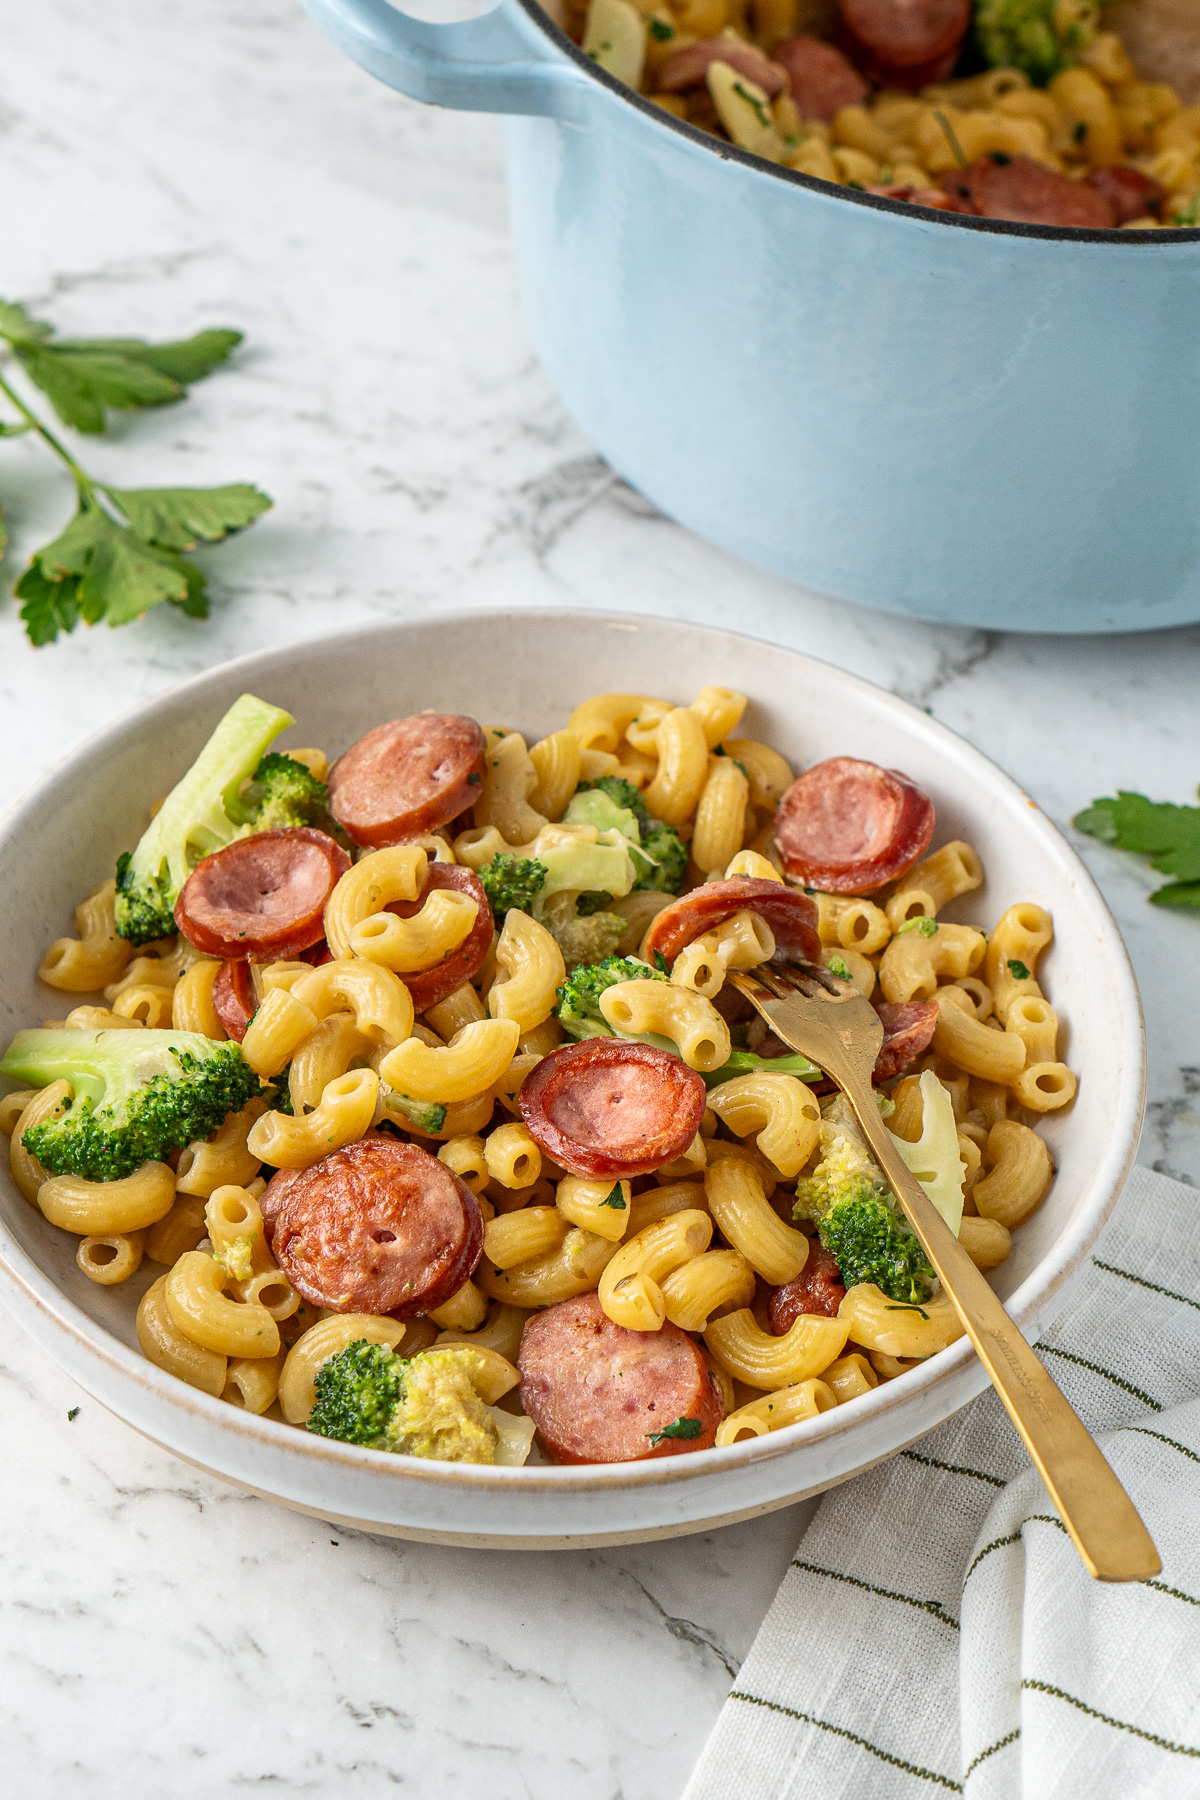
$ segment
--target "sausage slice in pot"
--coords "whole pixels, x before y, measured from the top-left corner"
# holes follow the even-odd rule
[[[534,1421],[542,1446],[556,1461],[568,1463],[615,1463],[662,1457],[711,1447],[724,1413],[723,1394],[704,1352],[688,1335],[668,1321],[659,1332],[636,1332],[614,1324],[604,1313],[596,1293],[559,1303],[532,1317],[525,1326],[517,1359],[521,1370],[520,1401],[525,1414]]]
[[[526,1078],[517,1097],[527,1129],[547,1155],[574,1174],[585,1177],[629,1178],[650,1173],[681,1155],[695,1137],[703,1117],[706,1092],[703,1079],[676,1056],[649,1044],[613,1037],[599,1037],[557,1049],[543,1059]]]

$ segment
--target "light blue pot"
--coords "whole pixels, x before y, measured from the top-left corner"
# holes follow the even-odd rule
[[[507,0],[485,17],[449,26],[415,21],[381,0],[304,0],[315,19],[363,68],[412,97],[457,108],[505,113],[512,224],[530,333],[545,370],[596,450],[663,511],[745,560],[851,601],[936,621],[1043,632],[1140,630],[1200,620],[1200,231],[1153,233],[1063,231],[941,215],[846,190],[767,165],[670,117],[599,71],[529,0]]]

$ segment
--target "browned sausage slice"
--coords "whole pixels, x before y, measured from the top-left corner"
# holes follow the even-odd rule
[[[265,831],[237,840],[202,860],[185,882],[174,907],[175,922],[184,936],[201,951],[228,960],[270,961],[297,954],[322,939],[324,907],[338,880],[350,867],[349,857],[333,839],[311,827]]]
[[[356,742],[338,759],[328,776],[330,812],[356,843],[373,848],[388,846],[433,830],[461,815],[477,797],[485,766],[485,739],[479,724],[467,716],[426,712],[379,725]]]
[[[1088,229],[1111,229],[1116,217],[1110,199],[1089,181],[1073,181],[1023,156],[1008,158],[1000,152],[979,158],[966,169],[949,171],[941,182],[959,210],[972,211],[978,216],[1030,224]]]
[[[1160,216],[1162,205],[1167,196],[1165,188],[1157,181],[1130,165],[1119,165],[1093,170],[1086,180],[1106,199],[1112,209],[1114,225],[1119,227],[1135,219]]]
[[[443,1304],[464,1284],[478,1262],[483,1240],[482,1216],[474,1196],[444,1163],[417,1146],[381,1134],[364,1137],[302,1171],[281,1171],[272,1178],[260,1202],[276,1259],[296,1289],[315,1305],[341,1312],[364,1312],[405,1318],[424,1314]]]
[[[212,996],[215,1011],[230,1038],[241,1043],[259,1003],[247,960],[223,962],[214,982]]]
[[[687,945],[744,909],[755,912],[765,920],[775,938],[777,953],[818,962],[821,954],[816,907],[809,897],[777,882],[744,876],[707,883],[680,897],[656,916],[645,939],[645,952],[650,961],[661,955],[669,965]]]
[[[938,1008],[934,1002],[889,1003],[880,1001],[874,1006],[883,1023],[885,1035],[873,1072],[873,1081],[879,1084],[898,1074],[926,1049],[932,1040],[938,1017]]]
[[[416,1012],[421,1013],[438,1004],[477,973],[486,958],[494,933],[494,921],[483,884],[471,869],[458,865],[430,862],[421,896],[416,902],[392,902],[385,910],[409,918],[418,911],[431,891],[440,889],[460,892],[475,900],[478,909],[475,922],[469,935],[440,962],[429,969],[404,975],[403,980],[411,995]]]
[[[681,1155],[697,1134],[705,1110],[704,1080],[675,1055],[639,1041],[603,1037],[563,1046],[546,1056],[526,1078],[517,1098],[527,1128],[545,1153],[576,1176],[629,1178],[650,1173]]]
[[[850,62],[836,46],[814,36],[796,36],[778,44],[773,51],[774,60],[785,69],[789,78],[791,95],[802,117],[832,123],[836,112],[845,106],[862,104],[868,92],[868,84]]]
[[[970,21],[972,0],[838,0],[844,44],[853,62],[874,84],[913,90],[944,79],[953,68]]]
[[[527,1322],[518,1354],[521,1407],[534,1422],[543,1447],[556,1461],[568,1463],[617,1463],[667,1456],[710,1448],[725,1411],[721,1389],[705,1354],[688,1335],[668,1321],[659,1332],[634,1332],[610,1321],[594,1292],[551,1306]]]
[[[786,1335],[796,1318],[803,1314],[832,1317],[836,1316],[846,1291],[842,1282],[840,1269],[834,1257],[815,1240],[810,1243],[808,1258],[803,1271],[798,1277],[771,1291],[767,1310],[771,1332],[778,1336]]]
[[[675,52],[666,62],[659,78],[659,92],[678,92],[705,82],[709,65],[716,60],[726,63],[739,74],[757,84],[773,99],[783,90],[786,82],[785,72],[755,45],[715,37],[692,44]]]
[[[936,814],[931,799],[904,773],[848,757],[837,757],[810,768],[785,791],[775,818],[776,841],[787,875],[809,887],[840,894],[865,894],[901,876],[925,851],[932,837]]]

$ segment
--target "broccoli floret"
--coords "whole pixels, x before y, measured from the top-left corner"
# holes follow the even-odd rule
[[[328,793],[326,784],[315,777],[307,766],[284,754],[271,752],[261,759],[249,784],[242,791],[238,801],[252,813],[249,829],[253,832],[311,826],[340,841],[349,842],[328,811]]]
[[[483,1362],[469,1346],[445,1346],[404,1360],[388,1347],[357,1340],[323,1364],[315,1377],[316,1401],[306,1425],[310,1432],[390,1452],[451,1461],[487,1464],[494,1462],[499,1433],[474,1384]]]
[[[593,823],[600,829],[617,829],[629,839],[630,853],[636,876],[632,891],[651,891],[677,894],[687,867],[687,849],[674,828],[650,815],[638,790],[633,784],[618,777],[604,777],[593,783],[580,785],[567,810],[566,820]],[[607,809],[598,807],[596,800],[588,801],[588,795],[603,796],[608,803]]]
[[[397,1116],[401,1122],[411,1124],[420,1132],[434,1137],[441,1132],[445,1124],[446,1106],[440,1103],[427,1103],[414,1100],[394,1090],[388,1090],[384,1096],[384,1103],[388,1111]]]
[[[306,1424],[309,1431],[356,1445],[376,1445],[383,1439],[401,1397],[403,1362],[388,1345],[356,1340],[320,1366],[315,1379],[316,1400]]]
[[[650,819],[642,828],[641,857],[636,850],[631,853],[636,866],[642,863],[649,864],[643,871],[639,866],[639,875],[634,889],[675,894],[679,892],[687,867],[687,848],[673,827],[655,819]]]
[[[546,880],[547,865],[536,859],[519,859],[501,852],[480,868],[478,873],[494,916],[499,923],[510,909],[529,913]]]
[[[40,1088],[64,1077],[73,1087],[73,1103],[61,1118],[41,1123],[24,1133],[23,1144],[49,1172],[105,1181],[126,1177],[147,1161],[159,1161],[195,1140],[208,1138],[226,1118],[262,1092],[262,1084],[234,1042],[217,1042],[197,1033],[162,1030],[115,1030],[36,1029],[19,1032],[0,1063],[0,1072]]]
[[[819,1240],[837,1262],[845,1286],[871,1281],[894,1301],[916,1305],[928,1299],[935,1276],[914,1233],[879,1195],[865,1184],[842,1197],[821,1220],[818,1226]]]
[[[1060,35],[1055,26],[1056,0],[978,0],[974,25],[975,43],[984,61],[991,66],[1022,70],[1036,86],[1044,86],[1068,65],[1073,56],[1086,47],[1095,35],[1094,25],[1082,20],[1074,22]]]
[[[607,776],[590,783],[583,783],[577,790],[577,795],[590,791],[603,793],[619,808],[631,812],[641,822],[642,817],[648,817],[642,795],[635,785],[619,777]]]
[[[703,1075],[706,1086],[710,1088],[737,1077],[761,1071],[774,1074],[790,1073],[805,1081],[816,1081],[822,1079],[822,1070],[800,1053],[789,1053],[775,1058],[766,1058],[748,1050],[734,1049],[726,1063],[716,1070]]]
[[[936,1278],[918,1239],[894,1207],[889,1190],[844,1099],[839,1095],[825,1105],[820,1133],[822,1156],[813,1174],[797,1182],[794,1217],[817,1220],[820,1242],[837,1261],[845,1286],[872,1281],[893,1301],[915,1305],[926,1299]]]
[[[271,741],[293,721],[291,714],[249,695],[242,695],[226,713],[189,771],[169,794],[133,852],[118,858],[115,910],[118,932],[136,946],[174,933],[173,907],[183,884],[199,859],[254,829],[253,812],[240,798],[242,785],[257,772]]]
[[[610,987],[622,982],[647,979],[668,980],[664,973],[633,957],[622,958],[610,955],[601,961],[575,969],[557,993],[556,1015],[565,1032],[578,1039],[602,1035],[618,1035],[603,1017],[599,1005],[600,996]]]

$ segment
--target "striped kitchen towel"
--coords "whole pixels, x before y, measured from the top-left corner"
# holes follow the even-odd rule
[[[1200,1795],[1200,1193],[1139,1167],[1061,1315],[1036,1345],[1047,1366],[1099,1440],[1154,1536],[1164,1565],[1161,1577],[1139,1585],[1108,1586],[1089,1580],[1003,1409],[991,1391],[892,1461],[829,1493],[807,1531],[686,1790],[685,1800],[906,1800],[946,1791],[977,1800],[1168,1800]]]

